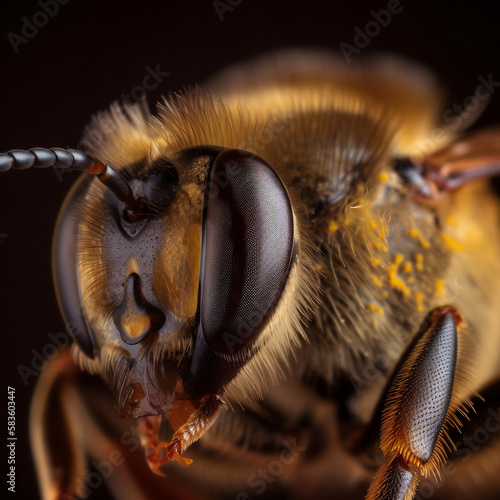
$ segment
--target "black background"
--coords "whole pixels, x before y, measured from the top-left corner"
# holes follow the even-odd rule
[[[149,65],[170,73],[158,87],[146,95],[152,108],[162,94],[177,90],[188,84],[199,83],[219,69],[249,56],[291,46],[338,49],[341,42],[353,43],[355,26],[362,28],[372,19],[370,11],[386,9],[388,1],[356,2],[281,1],[275,2],[244,0],[225,12],[221,21],[211,0],[173,3],[154,0],[135,2],[115,2],[72,0],[59,7],[59,12],[15,53],[7,35],[11,32],[21,36],[26,17],[30,21],[41,8],[37,1],[1,3],[1,120],[0,151],[39,146],[76,147],[84,127],[91,115],[141,84]],[[51,282],[50,257],[51,236],[58,208],[75,177],[73,173],[64,175],[61,182],[51,169],[6,173],[0,180],[0,270],[2,362],[4,369],[5,404],[7,384],[16,388],[17,416],[17,494],[8,494],[6,484],[1,486],[2,498],[37,498],[37,490],[29,448],[27,423],[30,399],[36,379],[33,375],[26,387],[17,371],[20,365],[32,368],[34,351],[40,353],[49,342],[48,334],[62,331],[63,325],[57,310]],[[387,51],[408,56],[428,66],[438,74],[449,93],[448,105],[461,104],[467,96],[473,95],[480,75],[500,82],[500,16],[483,2],[455,2],[449,6],[431,1],[401,0],[402,9],[362,52]],[[482,126],[500,121],[500,95],[498,91],[477,125]],[[106,491],[97,491],[90,498],[106,498]],[[6,469],[7,452],[0,459]]]

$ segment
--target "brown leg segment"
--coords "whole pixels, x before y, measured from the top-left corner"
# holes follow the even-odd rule
[[[455,382],[458,350],[457,328],[462,322],[460,315],[452,306],[436,308],[428,316],[419,337],[410,350],[405,353],[406,359],[401,365],[392,382],[386,398],[382,421],[381,442],[382,451],[387,458],[385,463],[377,472],[367,495],[367,500],[410,500],[416,491],[418,471],[426,477],[430,473],[438,476],[439,468],[446,458],[447,439],[446,430],[451,425],[461,425],[455,415],[461,402],[456,394]]]
[[[460,431],[452,428],[449,434],[455,449],[442,469],[441,477],[437,479],[430,477],[421,481],[419,489],[422,498],[431,498],[435,500],[467,500],[473,498],[479,498],[483,500],[497,500],[500,496],[500,380],[496,380],[479,391],[480,397],[473,398],[474,413],[469,414],[470,418],[463,426]]]
[[[82,451],[78,445],[78,433],[71,409],[66,403],[71,389],[71,383],[78,377],[80,370],[74,363],[68,350],[64,350],[43,370],[36,388],[30,412],[30,430],[33,453],[43,500],[54,500],[66,497],[70,498],[80,493],[79,486],[86,474],[85,465],[85,458]]]

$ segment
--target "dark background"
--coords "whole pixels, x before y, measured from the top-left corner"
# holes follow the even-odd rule
[[[0,17],[2,26],[0,151],[39,146],[76,147],[84,127],[91,115],[141,84],[148,66],[169,73],[160,86],[146,94],[151,107],[164,94],[203,80],[226,65],[277,48],[294,46],[338,49],[341,42],[353,43],[355,26],[362,28],[373,18],[369,11],[387,9],[388,0],[363,3],[288,1],[277,2],[221,0],[230,7],[221,21],[211,0],[173,3],[156,0],[136,2],[114,2],[70,0],[26,43],[20,43],[17,55],[7,37],[10,32],[21,36],[25,18],[31,21],[42,6],[37,2],[2,2]],[[50,256],[51,237],[58,209],[76,174],[64,174],[60,180],[51,169],[6,173],[0,179],[0,271],[2,360],[5,384],[16,388],[17,418],[17,494],[10,494],[1,485],[1,495],[7,498],[38,498],[37,490],[29,448],[27,423],[30,399],[37,377],[31,376],[26,387],[18,371],[20,366],[37,369],[37,357],[50,342],[48,334],[62,331],[63,325],[56,307],[51,281]],[[454,2],[450,7],[431,1],[401,0],[402,9],[361,54],[382,50],[408,56],[428,66],[438,74],[449,93],[448,105],[461,104],[467,96],[473,95],[480,75],[500,82],[500,16],[484,2]],[[482,126],[500,121],[500,95],[498,91],[477,125]],[[93,492],[92,498],[106,498],[106,491]]]

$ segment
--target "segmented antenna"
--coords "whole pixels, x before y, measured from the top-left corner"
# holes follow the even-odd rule
[[[29,150],[14,149],[4,153],[0,153],[0,173],[12,169],[23,170],[31,167],[40,168],[54,167],[64,169],[83,171],[94,175],[115,194],[118,199],[126,204],[126,210],[133,212],[142,206],[135,198],[129,184],[123,175],[117,170],[95,158],[81,151],[73,149],[52,148],[48,149],[44,148],[33,148]]]

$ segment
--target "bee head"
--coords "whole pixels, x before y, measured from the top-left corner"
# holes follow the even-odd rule
[[[281,322],[287,294],[295,284],[296,264],[298,260],[297,225],[287,189],[272,167],[261,158],[244,151],[208,146],[187,148],[169,157],[139,162],[120,171],[121,182],[125,181],[132,195],[131,199],[119,199],[115,192],[89,178],[82,178],[69,194],[59,218],[54,247],[55,282],[63,313],[89,366],[103,374],[114,388],[119,410],[123,416],[157,415],[168,411],[180,383],[184,393],[195,401],[207,394],[223,394],[228,384],[254,359],[270,348],[276,349],[281,340],[274,335],[277,322]]]

